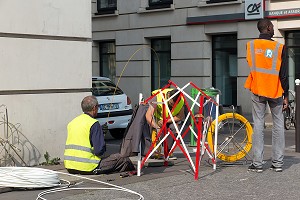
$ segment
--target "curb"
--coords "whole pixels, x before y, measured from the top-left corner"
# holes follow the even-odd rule
[[[266,123],[265,124],[265,128],[272,128],[273,127],[273,123],[272,122],[268,122]]]
[[[13,190],[13,188],[7,187],[0,187],[0,194],[3,193],[9,192]]]
[[[266,129],[267,128],[268,129],[273,127],[273,123],[271,122],[265,122],[264,128]],[[253,129],[254,126],[254,123],[253,122],[250,123]]]

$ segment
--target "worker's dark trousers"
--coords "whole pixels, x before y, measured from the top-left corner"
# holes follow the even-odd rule
[[[115,172],[119,172],[130,171],[135,170],[135,168],[129,157],[122,157],[121,154],[117,153],[115,154],[111,154],[109,157],[101,159],[98,169],[95,169],[95,174],[106,174]]]
[[[129,157],[123,157],[118,153],[115,154],[112,154],[109,156],[105,158],[102,158],[97,168],[90,172],[82,171],[71,169],[67,169],[68,172],[72,174],[92,175],[93,174],[107,174],[117,172],[131,171],[136,169],[135,168]]]

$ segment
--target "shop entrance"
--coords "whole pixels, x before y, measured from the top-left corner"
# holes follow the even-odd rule
[[[220,95],[220,103],[224,106],[237,105],[237,34],[231,35],[216,35],[212,37],[212,51],[213,61],[212,76],[212,80],[213,86],[221,91],[222,95]]]

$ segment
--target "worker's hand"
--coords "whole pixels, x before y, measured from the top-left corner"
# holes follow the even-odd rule
[[[159,120],[157,123],[158,126],[161,127],[163,126],[163,120]]]
[[[286,110],[288,106],[288,99],[286,96],[283,100],[283,110]]]

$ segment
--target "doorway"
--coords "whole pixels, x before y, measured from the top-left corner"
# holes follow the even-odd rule
[[[289,31],[285,33],[285,45],[287,49],[288,55],[289,77],[289,85],[291,90],[295,90],[295,79],[300,79],[300,31]]]
[[[237,34],[229,35],[217,35],[212,37],[212,53],[213,61],[212,76],[212,80],[213,86],[221,91],[222,95],[220,95],[220,103],[224,106],[237,105]]]

